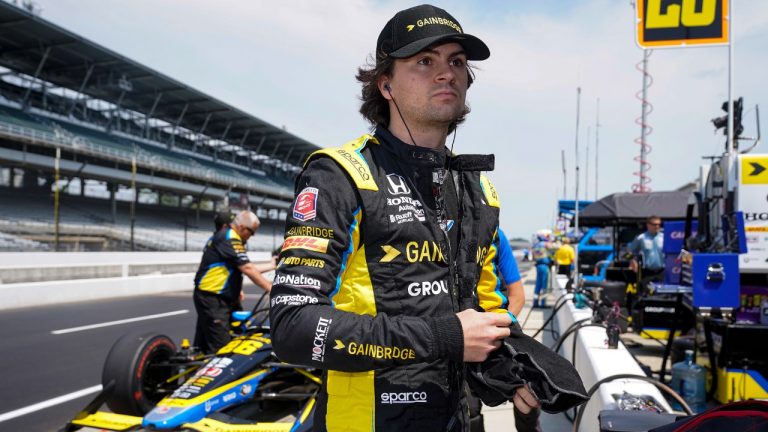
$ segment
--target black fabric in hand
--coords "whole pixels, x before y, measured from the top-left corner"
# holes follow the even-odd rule
[[[486,405],[496,406],[512,399],[517,388],[527,384],[542,404],[542,410],[551,413],[559,413],[588,401],[581,377],[571,363],[550,349],[524,333],[518,326],[512,325],[510,337],[504,339],[501,347],[490,354],[487,360],[481,363],[467,363],[467,381],[470,387]]]

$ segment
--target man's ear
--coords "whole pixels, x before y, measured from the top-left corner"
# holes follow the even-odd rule
[[[392,100],[392,92],[391,85],[389,82],[389,77],[385,76],[381,76],[378,81],[377,86],[380,93],[386,100]]]

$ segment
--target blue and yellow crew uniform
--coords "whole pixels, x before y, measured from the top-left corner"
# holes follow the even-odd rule
[[[549,279],[549,273],[552,262],[550,255],[549,245],[547,241],[541,239],[532,247],[532,254],[536,267],[536,279],[534,292],[533,307],[545,307],[545,302],[541,295],[541,293],[548,287]]]
[[[480,165],[463,162],[477,159],[449,155],[444,151],[406,145],[380,125],[374,134],[364,136],[341,147],[322,150],[312,155],[296,182],[296,198],[287,218],[285,240],[271,294],[272,338],[276,354],[283,361],[321,368],[326,372],[315,415],[314,430],[375,431],[461,431],[468,423],[464,391],[463,332],[456,313],[469,307],[497,313],[508,313],[504,286],[497,272],[499,244],[498,229],[499,200],[491,183],[475,169]]]
[[[216,232],[208,241],[204,249],[202,259],[194,280],[195,286],[193,298],[198,315],[195,336],[195,345],[207,353],[212,353],[225,344],[230,340],[229,329],[229,317],[231,312],[240,308],[239,300],[242,289],[243,274],[238,267],[249,262],[246,247],[241,238],[234,229],[230,228]]]

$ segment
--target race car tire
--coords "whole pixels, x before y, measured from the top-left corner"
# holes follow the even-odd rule
[[[176,347],[173,341],[167,336],[154,332],[125,334],[113,345],[106,359],[102,373],[102,385],[106,387],[110,382],[114,380],[114,389],[106,399],[106,403],[113,412],[120,414],[142,416],[151,410],[167,393],[158,391],[163,382],[175,373],[174,367],[152,366],[158,363],[167,361],[176,351]]]

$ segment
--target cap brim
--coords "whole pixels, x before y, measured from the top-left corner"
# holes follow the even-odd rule
[[[479,61],[487,59],[490,55],[490,51],[486,44],[476,37],[468,34],[451,34],[449,35],[442,35],[425,38],[411,43],[389,54],[392,58],[407,58],[417,54],[427,48],[441,42],[454,41],[462,45],[465,51],[468,60]]]

